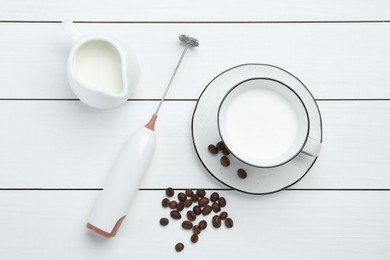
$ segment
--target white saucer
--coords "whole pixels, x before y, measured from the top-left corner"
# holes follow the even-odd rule
[[[289,162],[280,166],[272,168],[258,168],[244,163],[231,155],[228,156],[231,162],[229,167],[224,167],[220,165],[221,152],[217,155],[211,154],[208,150],[208,145],[215,144],[221,140],[218,132],[217,119],[218,108],[225,95],[229,90],[240,82],[253,78],[268,78],[278,80],[293,89],[302,100],[306,107],[309,116],[310,126],[309,136],[322,142],[322,124],[320,112],[316,102],[307,88],[294,76],[288,72],[275,66],[264,64],[243,64],[227,70],[220,74],[209,83],[200,96],[194,111],[192,121],[192,135],[194,146],[198,156],[202,163],[212,176],[224,184],[239,191],[252,194],[268,194],[282,190],[294,184],[302,178],[310,169],[316,160],[316,157],[311,157],[302,153]],[[247,173],[247,179],[240,179],[237,175],[237,170],[242,167]]]

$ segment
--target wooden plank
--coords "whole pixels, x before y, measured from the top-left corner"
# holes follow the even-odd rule
[[[189,51],[167,98],[196,99],[209,81],[226,69],[239,64],[253,62],[274,64],[291,72],[304,82],[316,97],[321,99],[350,98],[390,98],[390,75],[388,71],[390,64],[390,36],[390,27],[385,23],[373,23],[369,24],[192,24],[79,24],[78,28],[85,33],[105,33],[119,39],[125,47],[132,46],[139,58],[142,72],[140,84],[132,98],[141,99],[159,98],[176,64],[182,49],[176,37],[183,32],[200,39],[200,46],[196,49]],[[59,24],[20,24],[0,23],[0,48],[3,54],[0,60],[0,98],[75,98],[67,83],[65,69],[65,63],[71,44],[61,30]]]
[[[390,6],[387,0],[377,0],[373,2],[346,0],[340,1],[332,0],[326,1],[314,0],[305,0],[293,1],[283,0],[265,1],[247,0],[238,2],[231,0],[216,0],[211,2],[206,0],[188,1],[172,0],[168,2],[163,2],[156,0],[137,0],[127,1],[123,0],[115,1],[104,0],[93,4],[89,1],[84,0],[80,1],[52,2],[48,0],[42,0],[31,2],[27,0],[16,1],[8,0],[3,0],[0,15],[1,20],[32,20],[36,21],[59,20],[68,17],[76,20],[91,21],[294,21],[371,20],[389,20],[389,15],[387,11]]]
[[[0,142],[0,188],[20,187],[35,188],[100,188],[121,146],[133,131],[145,123],[153,112],[158,102],[133,101],[113,110],[94,110],[77,101],[1,101],[0,106],[1,129]],[[352,188],[373,189],[390,189],[390,176],[388,172],[390,165],[390,150],[384,148],[390,146],[390,101],[340,102],[320,101],[319,103],[323,118],[324,132],[323,147],[319,158],[310,173],[293,188],[331,188],[348,189]],[[199,187],[220,188],[225,187],[210,177],[199,161],[192,145],[190,125],[195,102],[176,102],[170,101],[163,106],[157,125],[157,143],[156,154],[141,188],[164,188],[168,186],[181,187]]]
[[[181,229],[181,221],[172,220],[167,227],[160,227],[159,222],[160,217],[168,216],[169,210],[162,208],[160,202],[164,195],[164,191],[143,191],[139,193],[133,207],[115,238],[109,240],[98,237],[85,228],[87,217],[97,195],[98,191],[86,192],[78,191],[30,192],[0,191],[0,206],[3,213],[0,217],[0,249],[0,259],[80,259],[170,259],[178,257],[185,259],[207,259],[217,254],[219,259],[239,259],[245,251],[245,259],[389,259],[390,255],[388,248],[390,240],[390,210],[387,206],[390,202],[390,192],[314,192],[284,191],[277,194],[265,196],[250,196],[231,191],[219,192],[227,198],[228,203],[225,209],[234,220],[235,226],[229,230],[223,226],[217,230],[211,226],[210,220],[213,214],[208,215],[205,219],[209,222],[207,229],[202,232],[197,244],[192,244],[189,240],[191,232]],[[173,246],[178,242],[184,242],[185,250],[178,255]]]

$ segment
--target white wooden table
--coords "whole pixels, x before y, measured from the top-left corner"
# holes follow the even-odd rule
[[[349,0],[312,1],[207,0],[185,1],[181,0],[59,1],[0,0],[0,259],[173,259],[390,259],[390,129],[390,2],[386,0],[363,1]],[[317,100],[323,117],[324,132],[323,149],[314,167],[300,182],[285,191],[265,196],[250,196],[228,189],[210,177],[197,158],[191,141],[190,124],[193,109],[201,91],[214,76],[232,66],[248,62],[270,63],[290,71],[306,84]],[[85,228],[86,219],[116,153],[128,135],[145,122],[153,111],[180,54],[176,38],[182,32],[200,39],[200,47],[188,53],[161,113],[157,134],[157,148],[154,160],[142,185],[133,208],[115,238],[108,240],[97,237]],[[63,18],[73,18],[83,33],[106,33],[128,43],[140,58],[142,75],[139,87],[131,100],[117,109],[100,111],[89,108],[76,99],[66,82],[65,61],[71,45],[58,25]],[[232,230],[207,228],[196,245],[189,243],[189,233],[180,228],[178,221],[163,229],[159,224],[159,218],[168,214],[159,204],[168,185],[177,188],[197,188],[218,189],[228,200],[227,209],[236,222]],[[176,253],[172,247],[180,240],[186,244],[184,252]]]

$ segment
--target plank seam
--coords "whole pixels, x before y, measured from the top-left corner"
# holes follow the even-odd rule
[[[80,101],[80,99],[74,98],[0,98],[0,101]],[[198,99],[194,99],[178,98],[169,98],[171,99],[166,99],[163,101],[198,101]],[[152,99],[144,99],[140,98],[138,99],[129,99],[126,101],[159,101],[162,99],[156,99],[158,98]]]
[[[345,192],[354,191],[368,191],[385,192],[389,192],[390,188],[371,188],[373,189],[365,188],[287,188],[286,191],[347,191]],[[0,188],[0,191],[101,191],[103,188]],[[166,190],[166,188],[140,188],[139,191],[162,191]],[[234,191],[234,189],[230,188],[201,188],[205,190],[209,190]],[[196,189],[201,189],[198,187],[189,187],[185,188],[179,187],[177,188],[172,188],[175,190],[184,190],[188,188],[195,190]]]
[[[80,99],[74,98],[0,98],[0,101],[76,101],[80,101]],[[362,101],[390,101],[390,98],[317,98],[316,101],[324,102],[329,101]],[[165,101],[171,102],[182,101],[191,101],[195,102],[199,100],[198,99],[182,98],[172,98],[168,99],[163,100]],[[130,99],[126,100],[129,102],[138,101],[142,102],[145,101],[155,101],[159,102],[161,99],[156,98],[146,99],[139,98],[137,99]]]
[[[81,21],[74,21],[75,23],[94,24],[319,24],[356,23],[389,23],[390,20],[341,20],[319,21],[300,20],[294,21],[290,20],[282,21],[245,21],[243,20],[231,21],[178,21],[122,21],[124,20],[114,21],[105,20],[99,21],[87,21],[89,20]],[[40,24],[61,23],[61,21],[53,20],[0,20],[0,23],[36,23]]]

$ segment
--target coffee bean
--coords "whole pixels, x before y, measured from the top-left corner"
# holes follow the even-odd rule
[[[221,225],[221,220],[219,216],[218,215],[214,215],[216,216],[213,216],[212,220],[212,224],[215,228],[219,228]]]
[[[161,203],[164,208],[165,206],[165,208],[169,206],[170,202],[170,200],[166,198],[164,198]]]
[[[193,211],[189,210],[187,213],[187,219],[191,221],[197,220],[196,219],[196,215]]]
[[[215,202],[212,204],[212,210],[216,213],[218,213],[221,209],[219,204]]]
[[[181,215],[179,211],[175,210],[174,210],[170,212],[170,216],[174,219],[181,219]]]
[[[177,205],[177,209],[178,211],[182,211],[184,209],[185,205],[184,203],[180,201]]]
[[[166,189],[166,194],[168,197],[172,197],[174,194],[174,190],[170,187]]]
[[[199,225],[194,225],[193,228],[193,233],[199,235],[201,231],[201,227],[200,229]]]
[[[238,169],[237,174],[239,178],[244,179],[248,176],[247,175],[246,171],[242,169]]]
[[[192,190],[190,189],[186,189],[185,193],[187,197],[190,197],[194,194]]]
[[[226,205],[226,201],[224,197],[220,197],[218,200],[219,206],[221,207],[225,207]]]
[[[184,248],[184,244],[180,243],[178,243],[175,245],[175,249],[177,252],[181,252]]]
[[[221,165],[225,167],[228,167],[230,165],[230,161],[228,157],[226,156],[222,156],[220,160]]]
[[[209,199],[206,197],[204,197],[198,201],[198,205],[201,207],[202,207],[206,206],[209,202]]]
[[[223,213],[219,213],[221,214],[219,215],[221,219],[222,220],[223,220],[227,219],[228,215],[228,213],[226,212],[221,212]]]
[[[205,216],[210,214],[212,210],[212,207],[208,205],[204,207],[202,211],[202,214]]]
[[[225,147],[224,143],[222,142],[224,141],[221,141],[217,143],[216,148],[219,150],[223,150]]]
[[[185,202],[187,198],[185,194],[182,192],[181,191],[178,195],[178,200],[182,202]]]
[[[166,218],[161,218],[160,220],[160,224],[163,226],[165,226],[169,224],[169,220]]]
[[[232,228],[234,224],[232,219],[231,218],[227,218],[225,221],[225,226],[228,228]]]
[[[177,202],[175,201],[171,201],[169,204],[169,208],[171,209],[175,209],[177,206]]]
[[[197,202],[199,200],[199,196],[195,194],[191,196],[191,199],[193,202]]]
[[[188,198],[184,204],[185,204],[185,207],[190,207],[192,204],[193,203],[192,200],[189,199]]]
[[[191,237],[191,241],[192,243],[196,243],[198,240],[198,235],[197,234],[193,234]]]
[[[229,155],[230,153],[230,151],[225,147],[223,150],[223,154],[225,155]]]
[[[199,206],[195,206],[194,205],[193,210],[196,215],[200,215],[202,211],[202,210]]]
[[[200,221],[198,225],[199,225],[200,229],[203,230],[207,228],[207,222],[205,220],[201,220],[203,221]]]
[[[212,144],[211,143],[208,147],[209,152],[213,154],[217,154],[218,153],[218,149]]]
[[[184,221],[183,220],[182,225],[183,228],[189,230],[187,229],[192,229],[193,227],[193,226],[192,222],[188,221]]]
[[[218,199],[219,198],[219,194],[217,192],[213,192],[210,196],[211,203],[212,202],[216,202]]]
[[[203,189],[198,189],[196,193],[198,197],[204,197],[206,194],[205,190]]]

